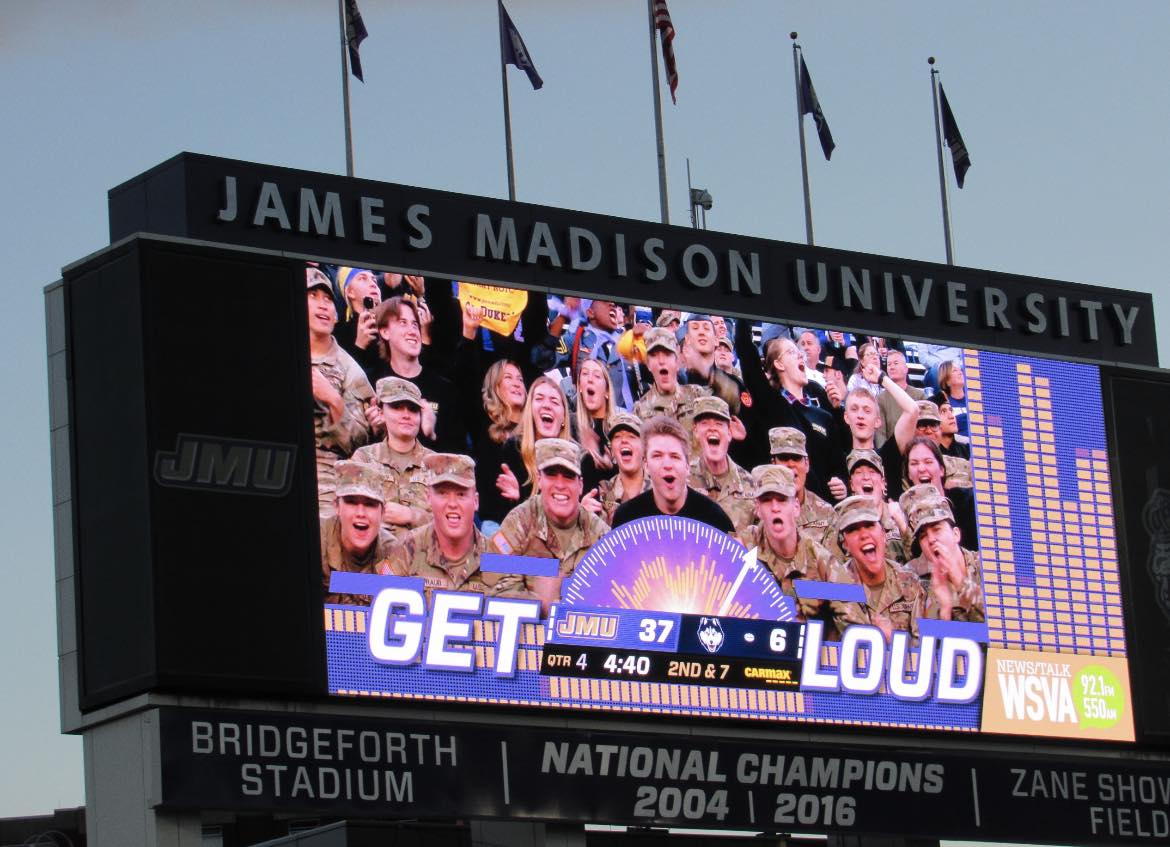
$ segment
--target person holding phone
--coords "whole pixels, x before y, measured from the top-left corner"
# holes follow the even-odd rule
[[[346,309],[343,319],[339,321],[334,331],[334,335],[341,347],[354,358],[366,373],[371,383],[376,381],[375,371],[378,367],[378,334],[374,311],[382,301],[381,290],[374,272],[363,268],[342,266],[337,268],[337,283],[345,298]]]

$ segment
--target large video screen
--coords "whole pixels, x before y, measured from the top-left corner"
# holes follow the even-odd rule
[[[342,696],[1133,741],[1133,723],[1100,376],[1095,366],[799,325],[576,297],[310,262],[305,270],[311,355],[329,693]]]

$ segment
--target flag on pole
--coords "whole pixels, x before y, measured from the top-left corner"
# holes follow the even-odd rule
[[[355,77],[364,83],[359,51],[360,45],[368,34],[355,0],[345,0],[345,6],[346,42],[348,49],[351,71]]]
[[[526,73],[535,91],[543,87],[543,82],[535,67],[534,63],[519,32],[513,23],[505,7],[500,3],[500,31],[502,63],[513,65]]]
[[[800,110],[802,115],[807,114],[813,115],[819,140],[826,160],[830,160],[832,152],[835,148],[835,143],[813,86],[805,61],[801,54],[800,63]]]
[[[654,0],[653,5],[654,23],[660,34],[662,54],[673,103],[677,104],[676,91],[678,84],[678,79],[675,55],[672,43],[675,37],[675,31],[667,7],[666,0]]]
[[[971,161],[966,147],[958,128],[940,81],[938,85],[941,104],[943,137],[951,152],[956,180],[959,188],[963,188],[965,175],[971,165]]]

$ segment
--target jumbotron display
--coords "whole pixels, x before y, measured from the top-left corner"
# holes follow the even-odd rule
[[[338,695],[1132,741],[1134,732],[1099,369],[1095,366],[609,301],[551,297],[522,290],[310,262],[305,269],[313,387],[329,692]]]

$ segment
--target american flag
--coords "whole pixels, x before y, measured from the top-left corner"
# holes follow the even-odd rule
[[[660,34],[663,60],[667,74],[667,78],[673,103],[677,104],[676,91],[678,84],[678,79],[676,63],[673,47],[675,32],[667,7],[666,0],[654,0],[652,8],[654,19],[654,23]]]

